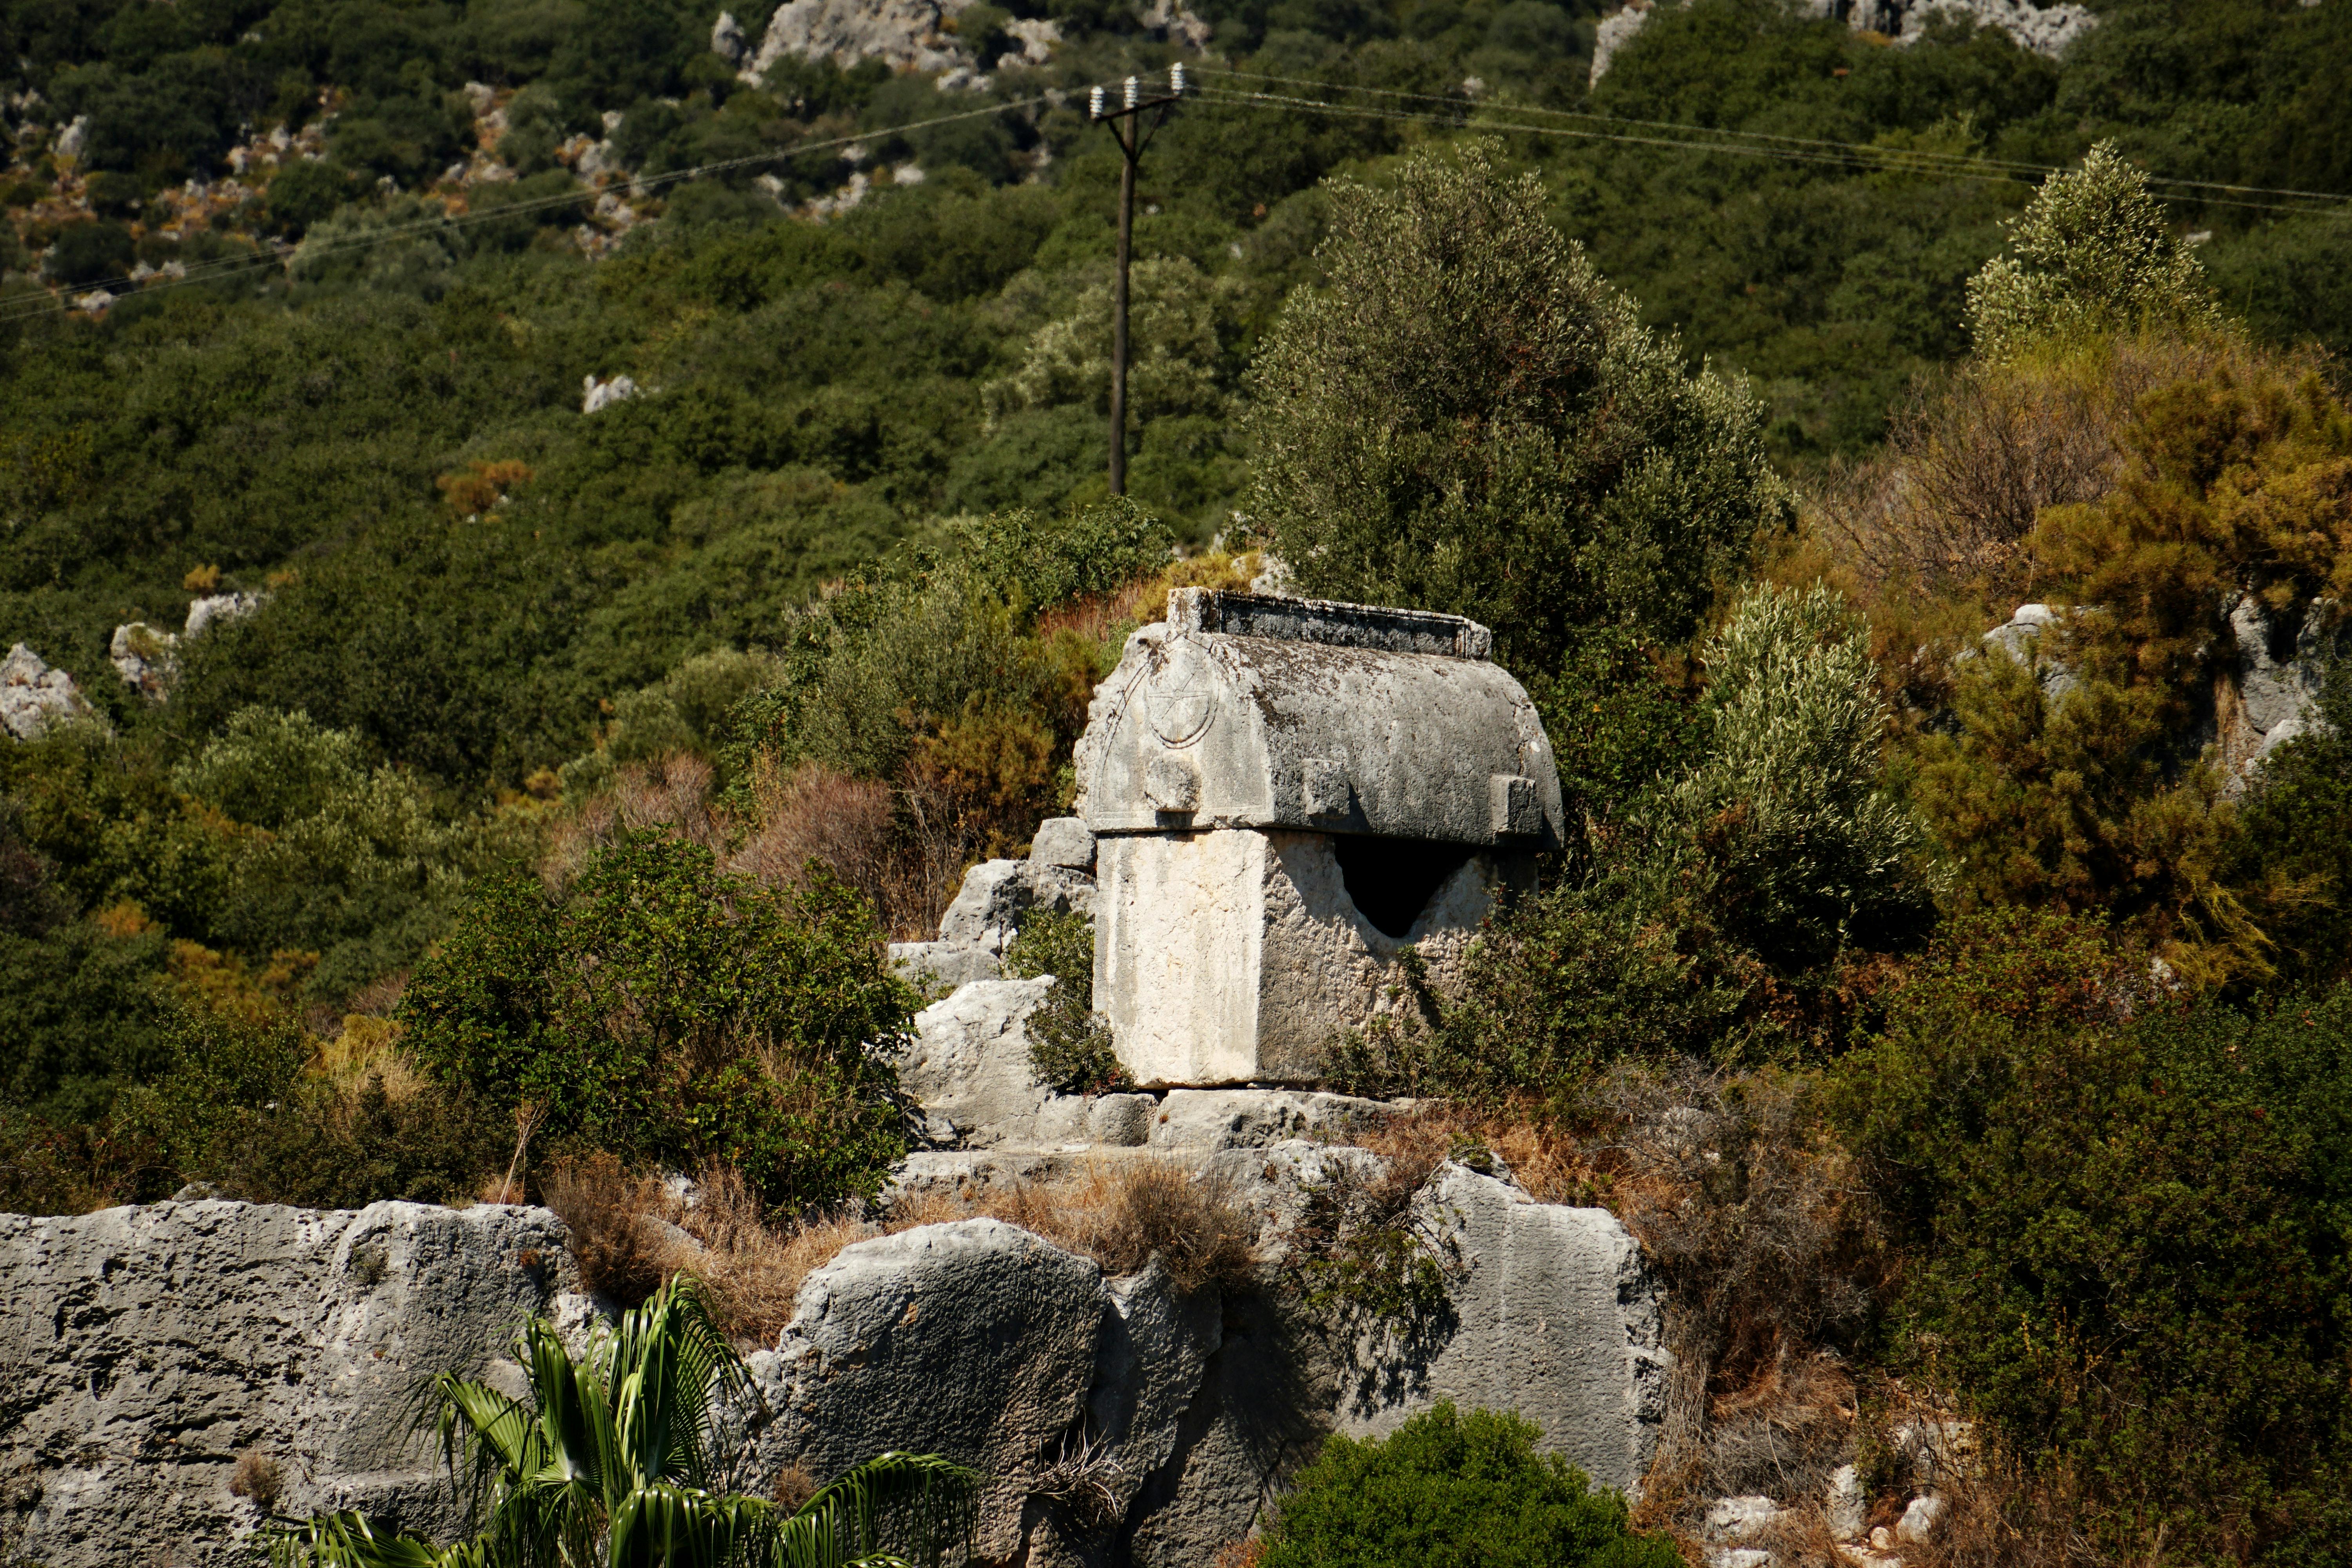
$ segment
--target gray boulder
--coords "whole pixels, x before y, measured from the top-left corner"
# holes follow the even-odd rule
[[[228,1490],[238,1455],[250,1449],[277,1465],[280,1514],[357,1507],[385,1524],[448,1537],[461,1523],[446,1470],[412,1426],[412,1394],[421,1377],[445,1370],[487,1378],[518,1394],[524,1386],[509,1342],[528,1314],[544,1310],[582,1330],[594,1313],[576,1287],[562,1223],[546,1210],[491,1205],[458,1211],[399,1202],[336,1213],[208,1200],[125,1207],[69,1218],[0,1215],[0,1473],[9,1478],[0,1521],[0,1560],[78,1568],[169,1560],[191,1568],[245,1562],[263,1509]]]
[[[999,859],[984,862],[968,871],[957,896],[941,918],[940,942],[1001,953],[1032,910],[1092,912],[1093,879],[1086,873],[1031,860]]]
[[[933,1119],[945,1118],[963,1143],[977,1148],[1032,1140],[1038,1116],[1050,1096],[1034,1079],[1024,1023],[1055,984],[1050,977],[1031,980],[987,980],[968,984],[915,1016],[915,1038],[898,1068],[901,1085]]]
[[[751,1357],[751,1372],[775,1416],[758,1450],[764,1474],[796,1462],[822,1481],[887,1449],[940,1452],[985,1477],[974,1543],[980,1557],[1010,1559],[1024,1544],[1025,1507],[1038,1478],[1087,1405],[1107,1302],[1097,1265],[1003,1222],[982,1219],[926,1226],[853,1245],[806,1279],[778,1350]]]
[[[1412,1100],[1384,1101],[1309,1090],[1176,1089],[1167,1092],[1149,1132],[1152,1146],[1173,1149],[1217,1149],[1263,1146],[1299,1138],[1331,1139],[1368,1130],[1412,1109]]]
[[[1664,1420],[1673,1358],[1664,1346],[1661,1288],[1633,1237],[1605,1210],[1535,1203],[1517,1186],[1449,1163],[1421,1195],[1428,1220],[1448,1232],[1459,1251],[1460,1271],[1446,1315],[1409,1336],[1388,1335],[1358,1347],[1340,1386],[1336,1426],[1355,1434],[1383,1434],[1442,1399],[1460,1406],[1512,1410],[1542,1429],[1542,1447],[1576,1463],[1598,1484],[1633,1493],[1648,1469]]]
[[[117,626],[110,643],[110,661],[123,682],[152,701],[163,700],[175,669],[177,637],[138,622]]]

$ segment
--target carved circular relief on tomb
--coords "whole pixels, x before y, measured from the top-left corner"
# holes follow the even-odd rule
[[[1180,643],[1157,673],[1146,699],[1146,710],[1154,733],[1165,746],[1179,748],[1195,743],[1209,727],[1214,713],[1210,674],[1198,652]]]

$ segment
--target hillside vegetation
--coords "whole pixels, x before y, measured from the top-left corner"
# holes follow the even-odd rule
[[[1090,692],[1176,586],[1241,588],[1276,569],[1306,592],[1472,615],[1538,703],[1560,762],[1570,842],[1444,989],[1330,1049],[1334,1083],[1431,1099],[1418,1154],[1505,1162],[1540,1196],[1615,1209],[1670,1280],[1687,1388],[1633,1526],[1691,1529],[1713,1496],[1812,1497],[1847,1458],[1874,1500],[1908,1495],[1908,1431],[1966,1416],[1978,1444],[1926,1563],[2306,1563],[2340,1554],[2351,1469],[2352,679],[2342,673],[2352,555],[2351,219],[2352,42],[2347,6],[2117,0],[2055,61],[1948,16],[1895,41],[1761,0],[1662,5],[1593,81],[1596,11],[1539,0],[1235,3],[1142,17],[1097,0],[963,8],[923,63],[757,57],[766,10],[718,18],[660,0],[0,1],[0,95],[12,139],[0,256],[0,635],[73,678],[84,705],[0,737],[0,1207],[68,1213],[197,1190],[311,1205],[541,1196],[696,1169],[763,1247],[874,1193],[908,1141],[887,1046],[920,1005],[880,943],[929,935],[963,871],[1067,808]],[[1129,497],[1106,490],[1109,267],[1118,153],[1083,113],[1086,87],[1183,59],[1199,86],[1151,142],[1139,187]],[[1348,1466],[1418,1464],[1411,1447],[1326,1457],[1279,1552],[1362,1536],[1328,1495]],[[1622,1519],[1465,1415],[1571,1534]],[[1411,1295],[1412,1252],[1381,1228],[1335,1268],[1372,1305]],[[1082,1002],[1054,1024],[1072,1086],[1113,1080]],[[1055,925],[1014,958],[1066,967],[1084,928]]]

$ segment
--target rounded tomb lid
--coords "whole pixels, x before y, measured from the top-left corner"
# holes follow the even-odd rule
[[[1294,828],[1530,849],[1559,844],[1564,826],[1557,771],[1544,727],[1523,687],[1490,660],[1491,632],[1469,619],[1433,613],[1195,589],[1171,591],[1166,622],[1134,633],[1115,672],[1097,688],[1076,755],[1079,814],[1097,834],[1230,828]]]

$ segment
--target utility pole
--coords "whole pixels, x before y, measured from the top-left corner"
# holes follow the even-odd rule
[[[1145,98],[1139,79],[1130,75],[1123,84],[1123,106],[1114,109],[1108,106],[1106,89],[1098,85],[1090,89],[1089,119],[1107,123],[1123,155],[1117,230],[1117,255],[1113,300],[1112,377],[1109,405],[1109,492],[1116,497],[1126,494],[1126,390],[1129,357],[1129,272],[1134,196],[1138,167],[1144,149],[1186,90],[1181,62],[1171,66],[1167,93]],[[1157,111],[1148,130],[1141,118],[1146,111]]]

